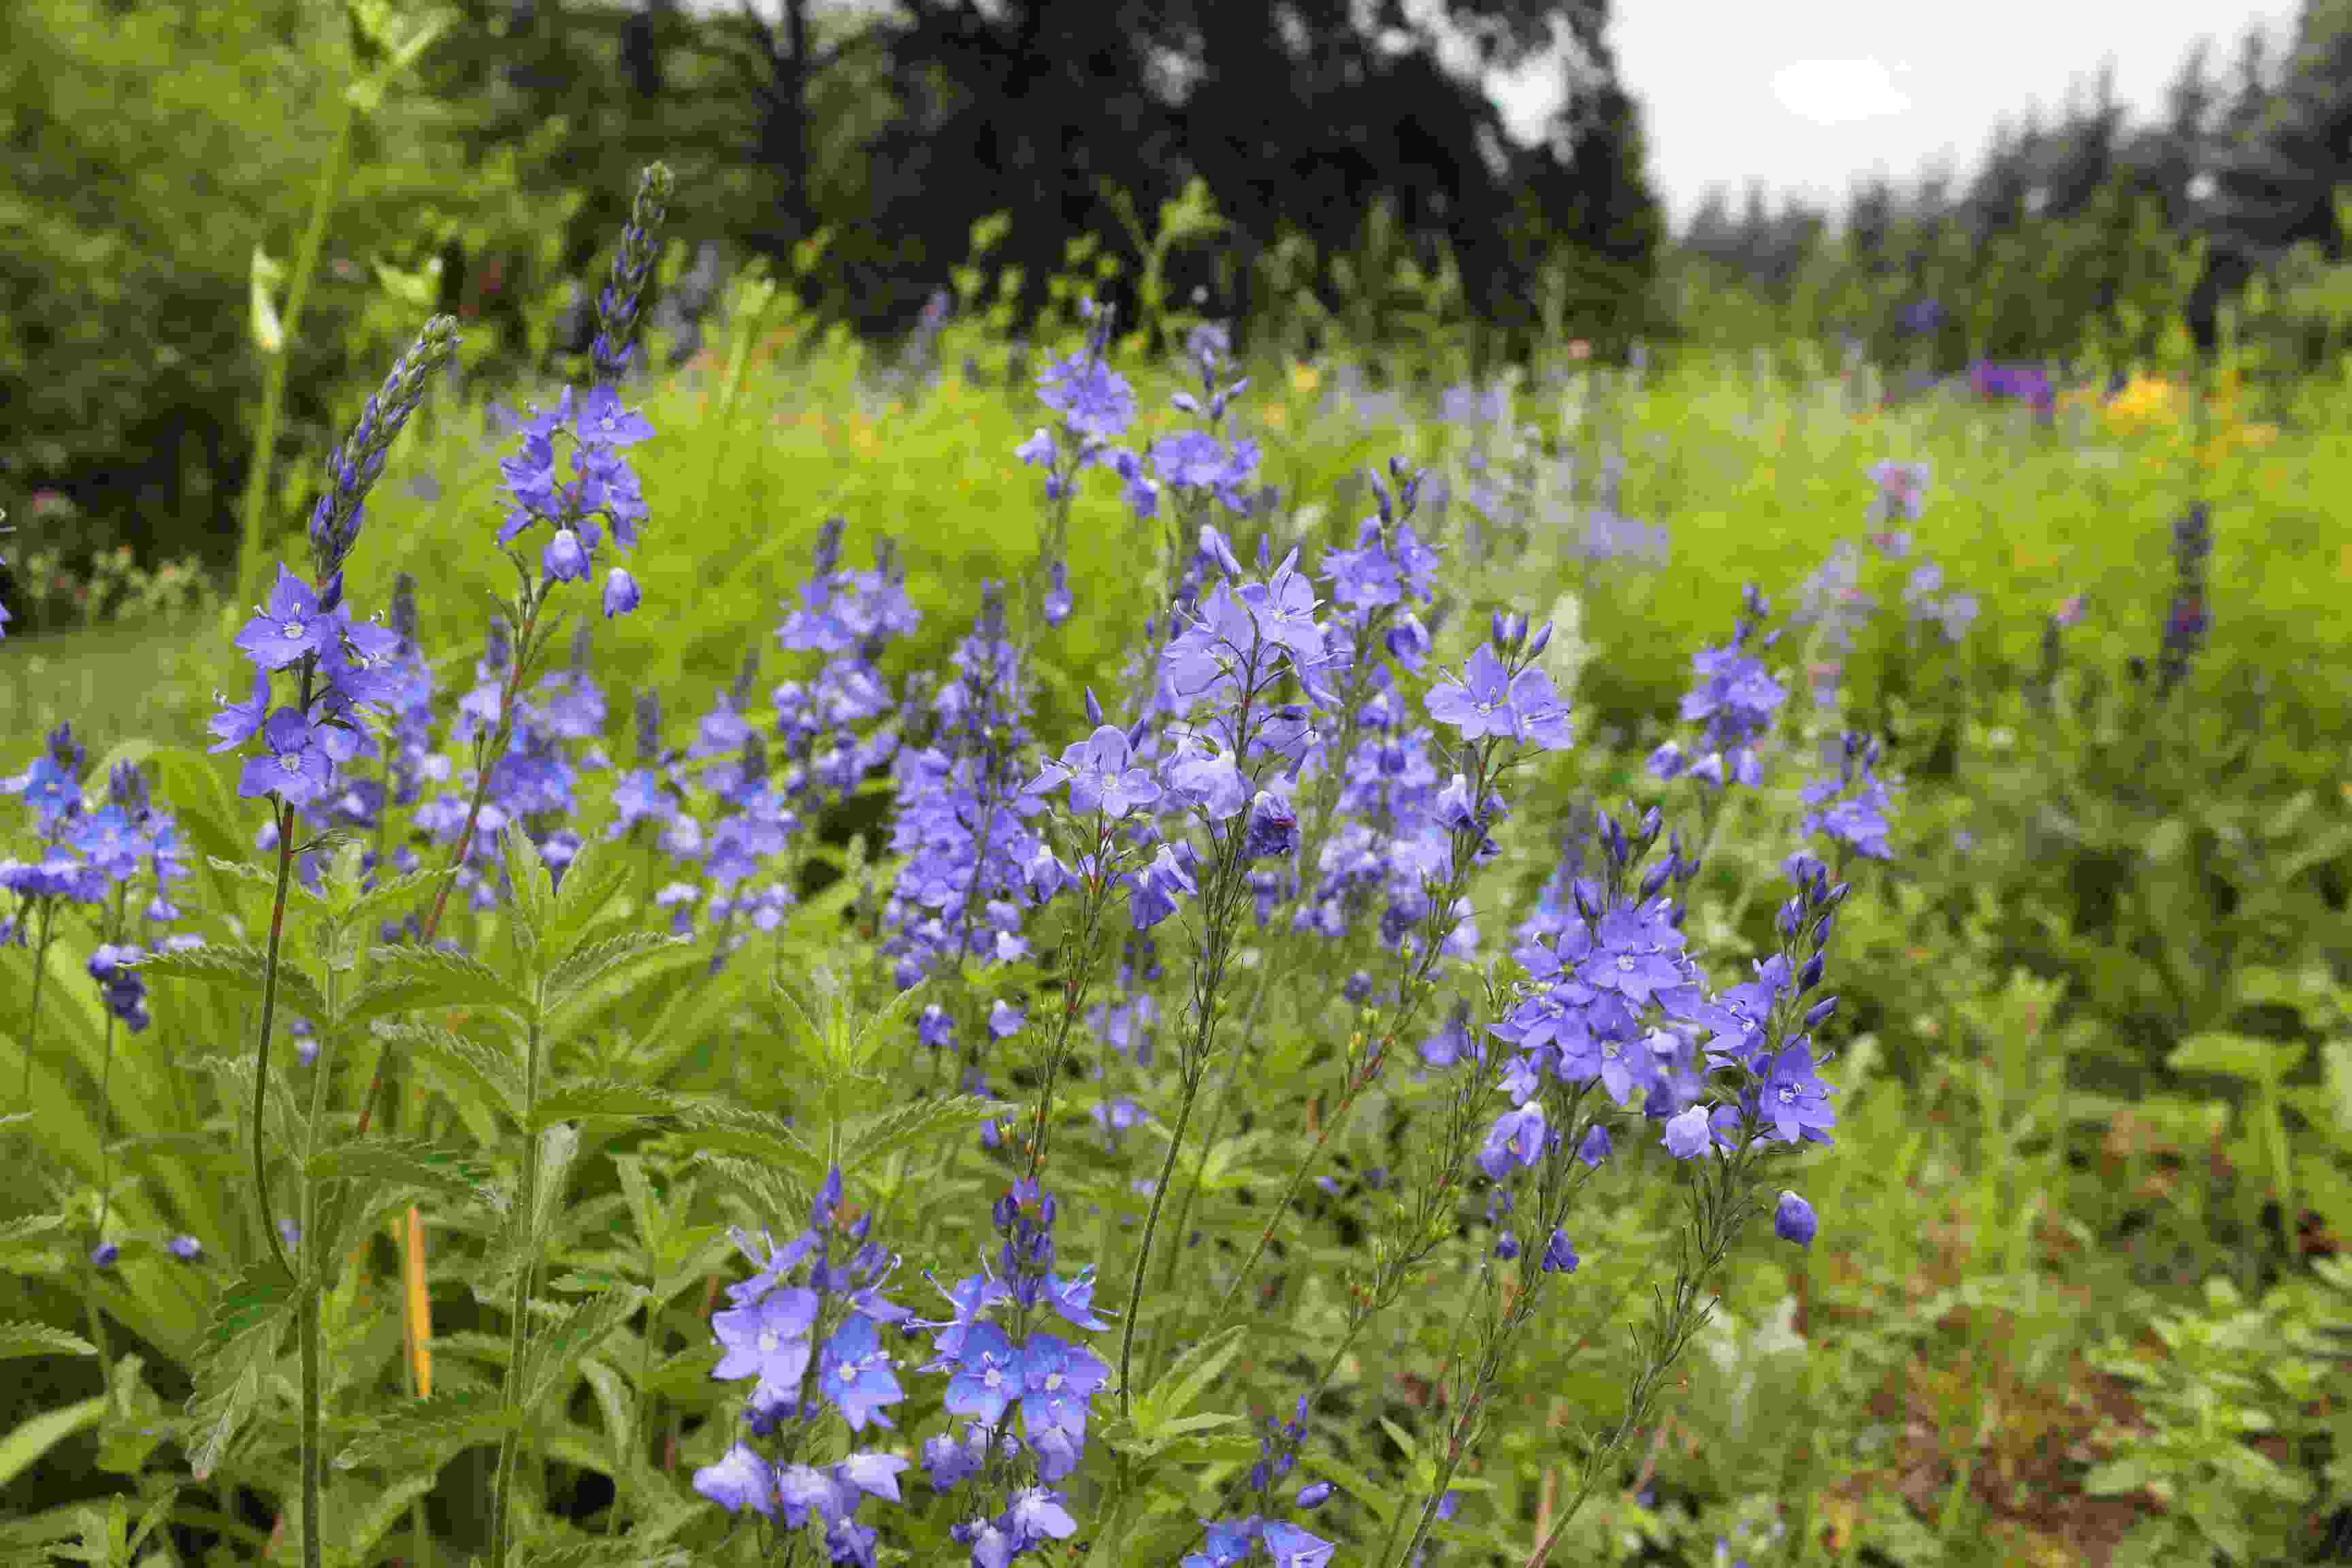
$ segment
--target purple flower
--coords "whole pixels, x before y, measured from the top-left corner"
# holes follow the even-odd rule
[[[713,1331],[725,1353],[711,1373],[719,1382],[756,1377],[760,1380],[752,1396],[753,1404],[772,1404],[795,1398],[811,1351],[806,1336],[814,1324],[818,1305],[815,1293],[803,1288],[773,1289],[754,1303],[715,1313],[711,1320]]]
[[[1082,437],[1103,441],[1115,440],[1126,432],[1135,417],[1136,401],[1130,386],[1097,357],[1090,353],[1073,356],[1051,365],[1039,376],[1039,400],[1063,416],[1063,424]]]
[[[1775,1231],[1777,1236],[1809,1249],[1817,1229],[1817,1216],[1809,1202],[1792,1191],[1783,1190],[1779,1196],[1775,1216]]]
[[[252,698],[242,703],[232,703],[224,696],[216,698],[220,710],[208,721],[207,731],[218,742],[207,749],[215,753],[238,748],[260,729],[268,710],[270,685],[267,670],[256,668]]]
[[[1193,878],[1177,858],[1171,847],[1163,843],[1151,861],[1130,875],[1130,912],[1134,929],[1139,931],[1152,928],[1174,912],[1177,906],[1175,893],[1196,894],[1198,889]]]
[[[1249,858],[1286,858],[1297,852],[1300,841],[1297,816],[1287,801],[1269,791],[1261,790],[1254,796],[1245,826],[1244,852]]]
[[[992,1322],[980,1321],[966,1325],[953,1360],[956,1369],[942,1403],[947,1411],[994,1426],[1025,1387],[1023,1364],[1003,1330]]]
[[[331,783],[332,766],[317,729],[295,708],[280,708],[272,713],[261,729],[271,755],[247,759],[241,773],[237,794],[244,798],[257,798],[275,795],[289,805],[305,806],[326,792]]]
[[[277,581],[268,601],[236,636],[234,643],[260,670],[270,671],[285,668],[305,657],[318,654],[335,631],[336,623],[331,612],[322,612],[312,588],[280,563]]]
[[[774,1512],[773,1469],[751,1448],[738,1441],[716,1464],[698,1469],[693,1478],[693,1490],[734,1514],[748,1507],[768,1516]]]
[[[1677,1160],[1688,1160],[1706,1152],[1712,1143],[1707,1109],[1702,1105],[1694,1105],[1666,1121],[1662,1141],[1671,1156]]]
[[[549,577],[561,581],[583,581],[589,574],[589,559],[577,532],[570,527],[559,527],[542,551],[542,564]]]
[[[1126,732],[1108,724],[1098,726],[1088,739],[1067,746],[1059,760],[1047,760],[1038,776],[1026,787],[1029,794],[1042,793],[1067,781],[1071,810],[1083,815],[1100,810],[1115,821],[1139,806],[1148,805],[1160,799],[1160,788],[1145,770],[1129,768],[1132,752]]]
[[[1549,1132],[1542,1103],[1530,1100],[1527,1104],[1499,1116],[1490,1129],[1478,1155],[1479,1164],[1491,1180],[1501,1181],[1514,1169],[1531,1168],[1541,1156]]]
[[[640,593],[635,579],[625,568],[614,567],[608,574],[603,595],[603,613],[608,619],[625,615],[636,608],[640,601]]]
[[[1432,689],[1425,700],[1432,718],[1460,731],[1466,741],[1496,736],[1537,745],[1545,750],[1563,750],[1571,742],[1565,706],[1560,704],[1548,675],[1532,666],[1512,673],[1491,644],[1482,644],[1472,655],[1464,671]]]
[[[899,1402],[905,1397],[891,1370],[890,1357],[880,1348],[874,1321],[862,1312],[850,1316],[827,1342],[820,1365],[820,1385],[825,1396],[833,1402],[853,1431],[860,1431],[871,1421],[886,1426],[890,1423],[879,1415],[879,1407]]]
[[[1541,1272],[1575,1272],[1580,1261],[1564,1232],[1555,1228],[1548,1242],[1540,1262]]]
[[[1332,1560],[1335,1545],[1286,1521],[1272,1521],[1265,1523],[1262,1539],[1276,1568],[1325,1568]]]

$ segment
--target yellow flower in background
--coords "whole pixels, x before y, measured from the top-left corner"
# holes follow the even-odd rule
[[[2121,432],[2137,432],[2157,427],[2176,427],[2182,418],[2186,401],[2179,387],[2159,378],[2135,377],[2107,403],[2103,414],[2110,429]]]
[[[1319,386],[1320,375],[1318,368],[1311,364],[1297,363],[1291,366],[1289,374],[1290,384],[1295,394],[1302,396],[1312,395]]]
[[[1288,420],[1288,411],[1286,405],[1277,403],[1266,405],[1259,411],[1259,417],[1265,425],[1277,430],[1286,430]]]

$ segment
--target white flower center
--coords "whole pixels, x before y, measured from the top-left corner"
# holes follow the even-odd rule
[[[299,772],[301,764],[299,753],[295,752],[281,753],[279,764],[283,772],[290,774]]]
[[[1045,1389],[1049,1394],[1057,1393],[1063,1382],[1063,1374],[1057,1371],[1048,1374],[1045,1381]]]
[[[303,636],[303,628],[299,621],[289,620],[282,625],[282,636],[289,640],[298,640]]]
[[[1620,973],[1631,973],[1635,967],[1634,960],[1629,956],[1619,956],[1616,961],[1616,966]]]
[[[781,1342],[779,1334],[772,1329],[762,1330],[758,1337],[757,1347],[761,1355],[771,1355],[778,1349]]]

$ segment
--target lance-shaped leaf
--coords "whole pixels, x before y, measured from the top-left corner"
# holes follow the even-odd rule
[[[629,883],[632,873],[630,863],[601,843],[593,839],[583,844],[567,867],[558,890],[557,907],[547,927],[549,951],[569,953],[578,947],[580,938]]]
[[[297,1288],[273,1260],[250,1266],[226,1287],[213,1310],[187,1410],[192,1427],[185,1443],[193,1475],[200,1481],[210,1479],[258,1397],[263,1380],[278,1352],[282,1330],[292,1314]]]
[[[397,1048],[431,1066],[451,1084],[464,1083],[478,1090],[494,1110],[509,1120],[520,1120],[525,1088],[509,1053],[465,1034],[438,1026],[416,1022],[375,1025],[374,1033],[390,1048]]]
[[[50,1355],[95,1355],[97,1348],[78,1335],[40,1323],[11,1321],[0,1323],[0,1360]]]
[[[760,1161],[702,1150],[692,1155],[691,1165],[710,1171],[731,1189],[754,1216],[796,1215],[807,1213],[811,1205],[810,1190],[777,1173],[772,1167]]]
[[[245,944],[209,944],[184,951],[147,954],[134,966],[143,977],[187,980],[260,994],[268,970],[267,949]],[[321,994],[310,976],[286,960],[282,951],[277,974],[280,1009],[323,1021],[329,1015]]]
[[[436,1468],[465,1448],[498,1443],[514,1425],[514,1415],[501,1405],[499,1390],[487,1385],[435,1394],[431,1398],[398,1403],[358,1433],[333,1458],[335,1468],[348,1470],[373,1465],[402,1472]]]
[[[699,1106],[686,1114],[685,1122],[704,1146],[745,1155],[814,1185],[823,1181],[825,1172],[824,1161],[779,1117],[736,1105],[713,1103]]]
[[[349,927],[361,928],[413,912],[428,904],[439,883],[456,875],[458,868],[444,867],[416,871],[383,881],[358,896],[348,908],[338,912],[339,922]]]
[[[547,1398],[568,1388],[579,1362],[632,1318],[647,1293],[635,1286],[627,1286],[601,1294],[562,1312],[526,1342],[521,1386],[525,1411],[537,1409]]]
[[[403,946],[373,948],[370,954],[376,974],[370,987],[397,984],[408,987],[403,1006],[488,1006],[505,1010],[526,1019],[532,1015],[531,1001],[496,971],[470,956],[436,948]]]
[[[959,1136],[991,1121],[1015,1114],[1016,1107],[978,1097],[958,1095],[898,1106],[861,1122],[844,1135],[841,1162],[845,1169],[863,1166],[915,1147]]]
[[[383,1197],[397,1193],[414,1193],[455,1198],[462,1202],[488,1202],[488,1170],[463,1151],[418,1140],[373,1138],[334,1143],[317,1151],[308,1163],[310,1178],[320,1182],[352,1181]]]
[[[683,963],[699,962],[700,952],[684,939],[646,932],[628,932],[591,943],[567,955],[549,974],[547,996],[551,1015],[590,994],[612,995],[625,990],[620,980],[641,983]]]
[[[370,1489],[363,1500],[351,1505],[347,1494],[355,1489],[344,1489],[337,1500],[348,1505],[334,1510],[326,1560],[331,1568],[364,1568],[383,1555],[374,1550],[388,1532],[407,1517],[413,1503],[431,1494],[438,1482],[437,1475],[413,1476],[386,1488]]]
[[[540,1098],[533,1109],[531,1129],[535,1131],[563,1122],[593,1119],[640,1119],[674,1114],[691,1103],[677,1094],[650,1085],[615,1079],[577,1079],[562,1085]]]
[[[521,828],[510,826],[500,833],[500,846],[511,894],[510,910],[514,925],[528,949],[538,949],[555,902],[552,875],[535,842]]]

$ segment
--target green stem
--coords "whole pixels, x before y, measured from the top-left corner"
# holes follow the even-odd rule
[[[256,1065],[253,1107],[252,1173],[267,1244],[289,1279],[299,1278],[278,1235],[269,1196],[267,1176],[264,1132],[270,1042],[278,988],[278,974],[293,851],[294,808],[280,805],[277,813],[279,858],[267,952],[261,1019]]]
[[[267,350],[262,407],[256,433],[256,448],[244,499],[236,603],[248,605],[259,591],[264,513],[290,355],[334,196],[342,176],[356,110],[339,91],[336,125],[326,160],[314,187],[307,226],[299,247],[280,321],[279,345],[274,352]]]
[[[533,1239],[539,1174],[539,1139],[531,1130],[541,1064],[541,1032],[539,1018],[541,998],[535,997],[527,1042],[525,1095],[523,1109],[524,1149],[517,1219],[524,1239],[510,1302],[510,1319],[504,1401],[509,1419],[499,1447],[491,1568],[505,1568],[513,1522],[513,1485],[520,1433],[520,1406],[530,1282],[535,1261]]]
[[[1136,1265],[1132,1274],[1122,1331],[1118,1363],[1119,1394],[1122,1417],[1131,1413],[1130,1363],[1141,1295],[1160,1213],[1196,1098],[1197,1080],[1188,1078],[1169,1148],[1155,1184]]]
[[[23,1061],[18,1109],[29,1114],[31,1110],[31,1088],[35,1037],[37,1034],[48,954],[54,940],[54,899],[45,898],[41,901],[40,930],[34,950],[33,978],[24,1035],[21,1044]]]

